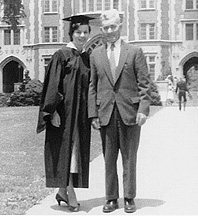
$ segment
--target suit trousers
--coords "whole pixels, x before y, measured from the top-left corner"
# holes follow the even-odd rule
[[[179,108],[181,111],[181,107],[182,99],[183,97],[184,107],[185,107],[187,99],[186,98],[186,91],[184,90],[180,90],[178,95],[179,103]]]
[[[182,90],[180,90],[178,96],[179,102],[180,100],[181,102],[183,97],[183,101],[186,102],[187,101],[186,96],[186,91]]]
[[[140,135],[141,127],[137,125],[129,126],[125,125],[122,120],[117,107],[115,104],[113,111],[109,124],[101,127],[101,135],[105,165],[105,182],[106,198],[107,200],[118,199],[119,197],[119,190],[117,168],[117,162],[119,150],[120,150],[122,159],[123,171],[123,194],[125,198],[135,198],[136,194],[136,170],[137,152],[139,144]]]

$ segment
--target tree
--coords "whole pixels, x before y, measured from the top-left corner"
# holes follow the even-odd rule
[[[20,23],[20,19],[22,18],[25,18],[26,16],[24,11],[24,7],[21,1],[22,0],[0,0],[0,6],[3,6],[4,14],[3,18],[2,16],[2,21],[10,25],[11,25],[11,29],[17,30],[17,25],[21,24]]]

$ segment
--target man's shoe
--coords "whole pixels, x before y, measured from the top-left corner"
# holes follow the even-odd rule
[[[118,203],[117,199],[113,200],[107,200],[106,204],[104,205],[103,210],[104,213],[108,213],[112,212],[118,208]]]
[[[134,199],[129,199],[125,198],[124,201],[124,211],[127,213],[132,213],[136,211],[136,207],[135,204]]]

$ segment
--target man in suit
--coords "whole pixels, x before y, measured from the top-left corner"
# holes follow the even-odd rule
[[[124,212],[131,213],[137,210],[134,201],[136,194],[136,161],[140,135],[141,126],[145,123],[149,113],[150,97],[150,82],[146,60],[141,49],[126,43],[120,39],[121,26],[119,13],[116,9],[106,11],[101,14],[101,30],[106,41],[105,45],[95,49],[92,53],[90,58],[91,72],[88,101],[89,105],[88,110],[90,119],[92,117],[92,126],[96,129],[100,129],[105,163],[105,175],[106,197],[106,202],[103,208],[103,212],[111,212],[118,208],[118,202],[119,194],[117,170],[116,166],[119,149],[121,152],[123,163],[123,177],[124,199]]]
[[[178,92],[179,105],[179,109],[181,112],[181,107],[182,99],[183,97],[184,112],[185,110],[187,100],[186,97],[186,93],[187,91],[190,97],[191,97],[190,93],[188,89],[187,84],[184,77],[180,77],[180,80],[177,82],[176,87],[176,91],[175,89],[176,95]]]

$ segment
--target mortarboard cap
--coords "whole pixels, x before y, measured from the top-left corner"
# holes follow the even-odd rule
[[[89,24],[89,21],[96,18],[92,17],[91,17],[84,15],[75,15],[73,16],[67,17],[62,20],[66,21],[70,21],[72,25],[73,24],[76,23],[85,24]]]

